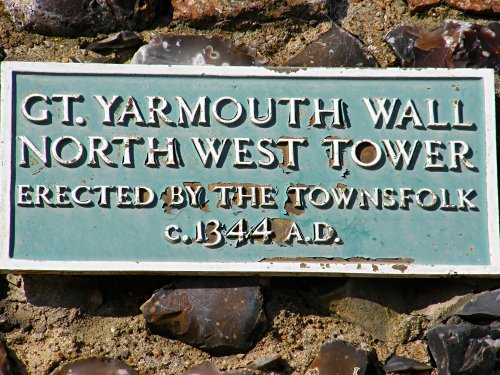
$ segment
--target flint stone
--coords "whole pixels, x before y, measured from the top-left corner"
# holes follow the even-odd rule
[[[445,20],[441,26],[432,30],[426,30],[420,27],[402,26],[395,28],[388,33],[385,39],[400,61],[403,67],[433,67],[456,68],[492,68],[499,72],[500,68],[500,22],[492,22],[484,26],[478,24],[449,20]]]
[[[156,17],[158,8],[161,0],[143,0],[139,1],[133,0],[4,0],[6,7],[17,26],[24,30],[30,31],[45,35],[58,36],[67,36],[71,37],[83,35],[94,35],[98,33],[109,33],[121,29],[142,29],[150,25]]]
[[[427,336],[428,345],[438,369],[439,375],[447,375],[462,374],[475,375],[494,374],[496,355],[500,346],[500,330],[487,326],[479,326],[466,323],[458,325],[439,326],[428,331]]]
[[[134,369],[120,361],[115,359],[110,359],[94,357],[95,358],[90,358],[78,360],[65,364],[55,370],[51,375],[139,375]]]
[[[312,67],[316,66],[331,67],[373,67],[377,66],[376,61],[371,54],[366,51],[362,43],[357,39],[342,28],[332,23],[332,27],[326,32],[321,35],[314,41],[293,57],[284,64],[286,66]]]
[[[473,298],[470,302],[466,303],[461,310],[455,314],[467,320],[495,320],[500,319],[500,289],[479,294]]]
[[[368,359],[367,355],[363,350],[355,348],[350,344],[340,340],[338,341],[333,341],[323,344],[319,353],[308,367],[306,370],[305,375],[351,375],[355,374],[360,375],[365,375],[368,365]]]
[[[263,298],[258,285],[254,280],[246,278],[197,278],[195,279],[182,279],[169,286],[157,290],[150,299],[141,306],[142,313],[152,332],[158,333],[196,347],[215,355],[223,355],[235,353],[244,353],[251,349],[266,331],[267,325],[265,314],[263,308]]]
[[[201,23],[235,19],[252,19],[256,18],[260,21],[281,19],[289,17],[310,18],[325,18],[330,12],[330,0],[279,0],[275,1],[263,0],[207,0],[203,1],[195,0],[172,0],[171,2],[173,9],[173,19],[193,23]]]
[[[89,44],[85,49],[96,52],[126,49],[137,47],[143,44],[142,37],[138,33],[131,31],[127,30],[112,35],[106,38]]]
[[[488,14],[500,14],[500,2],[497,0],[408,0],[408,4],[411,12],[418,12],[424,10],[428,7],[441,4],[445,4],[463,11],[468,12]]]
[[[406,372],[415,371],[413,372],[420,371],[426,371],[429,373],[432,367],[428,365],[412,359],[395,355],[389,359],[384,366],[384,371],[388,373],[395,373]]]
[[[0,375],[11,375],[12,371],[10,363],[5,346],[1,341],[0,344]]]
[[[133,64],[152,64],[175,65],[210,65],[225,66],[229,65],[240,66],[265,65],[266,60],[258,56],[255,50],[243,44],[237,45],[227,39],[216,36],[185,35],[163,34],[157,34],[150,43],[140,48],[134,56],[131,62]]]

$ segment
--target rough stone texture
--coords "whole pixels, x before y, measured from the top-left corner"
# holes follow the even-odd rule
[[[263,308],[263,298],[259,287],[252,279],[244,278],[198,278],[177,281],[172,285],[159,290],[140,308],[153,332],[161,333],[189,344],[216,355],[222,355],[248,351],[264,333],[267,328],[265,314]]]
[[[362,43],[339,26],[332,24],[331,29],[322,35],[300,52],[285,63],[284,66],[319,67],[374,67],[378,65],[372,55],[364,49]]]
[[[482,13],[500,15],[500,0],[446,0],[446,3],[451,6],[455,7],[461,10],[469,12]]]
[[[306,375],[350,375],[354,374],[361,375],[365,375],[368,365],[368,359],[367,355],[363,350],[355,348],[349,343],[342,341],[333,341],[325,343],[322,347],[320,351],[313,361],[306,370]]]
[[[466,323],[457,325],[441,326],[432,329],[427,332],[427,338],[431,352],[439,372],[439,374],[468,374],[472,375],[489,374],[493,374],[496,364],[496,353],[500,346],[500,329],[487,326],[478,326]]]
[[[236,1],[226,0],[208,0],[204,1],[192,0],[172,0],[173,14],[174,20],[179,20],[196,23],[201,23],[209,21],[219,21],[228,19],[243,18],[257,18],[260,20],[273,20],[280,19],[292,16],[303,18],[325,18],[330,11],[330,0],[279,0],[275,1],[263,0],[240,0]]]
[[[16,24],[22,29],[45,35],[66,36],[91,35],[99,33],[108,33],[120,29],[141,29],[149,25],[155,18],[159,0],[126,0],[122,1],[114,0],[3,0]]]
[[[236,45],[228,39],[217,37],[209,37],[197,35],[187,35],[157,34],[148,45],[141,47],[134,56],[131,63],[136,64],[191,65],[216,65],[220,66],[225,65],[244,66],[263,65],[266,60],[257,56],[255,50],[245,45]]]
[[[465,319],[473,321],[476,320],[496,320],[500,319],[500,289],[489,292],[486,292],[475,296],[472,300],[465,304],[461,310],[455,313]]]
[[[78,360],[65,364],[53,371],[51,375],[139,375],[134,369],[120,361],[113,359],[99,358],[90,358]]]
[[[408,0],[408,5],[412,12],[417,12],[422,11],[429,7],[441,4],[445,4],[467,12],[490,14],[500,14],[500,0]]]
[[[485,26],[452,20],[447,20],[439,27],[432,30],[427,30],[420,27],[400,26],[388,33],[385,39],[394,51],[404,67],[434,67],[457,68],[493,68],[498,72],[500,68],[500,22],[492,22]]]

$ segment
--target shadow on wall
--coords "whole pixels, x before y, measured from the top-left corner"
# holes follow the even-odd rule
[[[58,275],[23,275],[24,290],[28,303],[37,306],[72,308],[79,308],[91,315],[98,316],[112,316],[116,317],[137,315],[140,311],[139,307],[148,299],[155,290],[169,283],[172,279],[164,276],[100,276],[90,275],[80,276]]]
[[[307,303],[321,314],[329,314],[327,301],[349,297],[371,301],[399,313],[408,313],[431,305],[448,301],[454,297],[488,290],[500,287],[500,279],[448,278],[437,279],[357,278],[286,278],[262,278],[264,296],[270,296],[276,293],[292,295],[298,293]],[[94,316],[130,316],[140,314],[140,306],[151,297],[153,292],[179,278],[164,276],[101,276],[23,275],[24,289],[27,300],[30,304],[37,306],[72,308],[79,308]],[[0,288],[3,297],[6,293],[3,279]],[[190,277],[182,277],[186,282]],[[304,309],[297,307],[299,313]]]
[[[431,278],[427,279],[417,278],[400,279],[396,278],[332,278],[325,282],[325,278],[313,278],[308,280],[302,291],[304,298],[322,313],[328,313],[328,303],[333,300],[337,300],[345,298],[351,298],[365,300],[378,304],[401,314],[423,309],[431,305],[446,302],[457,296],[463,296],[471,293],[475,293],[498,288],[500,284],[500,280],[496,279],[456,278]]]

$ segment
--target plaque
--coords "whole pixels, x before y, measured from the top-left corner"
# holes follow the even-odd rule
[[[496,275],[500,270],[493,70],[460,69],[367,69],[159,66],[3,62],[2,67],[2,109],[0,162],[1,268],[5,271],[85,272],[90,273],[182,273],[298,275]]]

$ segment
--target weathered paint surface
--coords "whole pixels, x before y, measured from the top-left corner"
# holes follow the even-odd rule
[[[314,273],[405,274],[491,274],[499,271],[498,224],[492,72],[488,71],[309,69],[285,74],[264,68],[218,68],[109,66],[72,66],[57,64],[7,64],[3,64],[2,79],[1,209],[2,221],[11,225],[2,227],[2,269],[66,270],[98,272],[122,271]],[[108,206],[98,204],[99,192],[80,191],[93,204],[50,205],[44,204],[18,205],[18,186],[45,186],[55,192],[56,186],[129,186],[129,200],[140,204],[117,205],[117,192],[111,191]],[[81,141],[84,149],[79,162],[72,164],[82,151],[72,143],[62,147],[61,157],[73,165],[63,165],[53,158],[48,166],[32,152],[23,167],[20,136],[24,136],[40,147],[43,135],[53,140],[66,135]],[[72,103],[71,120],[67,121],[62,99],[35,100],[28,109],[34,117],[46,109],[52,111],[49,119],[35,123],[22,114],[23,101],[34,93],[46,95],[82,95]],[[382,140],[407,140],[409,146],[418,142],[419,152],[412,166],[393,163]],[[220,160],[203,165],[193,137],[203,140],[206,152],[206,138],[228,139]],[[400,111],[388,125],[376,125],[364,99],[370,99],[374,110],[380,98],[387,98],[387,109],[395,97]],[[176,97],[182,97],[192,110],[200,97],[208,96],[207,121],[182,122]],[[164,112],[170,121],[149,124],[148,97],[163,97],[170,103]],[[385,207],[382,192],[387,187],[399,192],[403,187],[413,190],[408,206]],[[114,164],[109,166],[97,153],[91,162],[88,137],[104,137],[110,144],[104,153]],[[338,125],[334,113],[315,118],[314,99],[322,99],[322,109],[332,109],[334,97],[342,99]],[[159,148],[167,148],[167,136],[177,155],[149,156],[148,136],[157,138]],[[456,157],[457,168],[453,168],[449,141],[463,141],[472,151],[463,158]],[[104,112],[95,95],[120,98],[110,112],[111,121],[103,124]],[[447,164],[444,168],[425,168],[430,156],[425,141],[441,142],[434,164]],[[242,160],[254,163],[235,167],[237,138],[249,138]],[[417,206],[415,193],[427,188],[437,195],[421,193],[427,205],[435,198],[439,200],[431,209]],[[332,229],[322,227],[322,235],[331,235],[329,242],[314,241],[314,223],[327,223]],[[475,192],[468,196],[473,205],[447,209],[442,205],[459,205],[459,190]],[[308,98],[297,105],[296,121],[291,121],[290,103],[279,98]],[[453,126],[457,106],[462,105],[460,121],[475,123],[468,129]],[[252,124],[248,97],[258,99],[258,116]],[[262,144],[276,156],[273,163],[256,146],[261,139],[273,140]],[[335,167],[333,141],[343,139],[340,148],[341,166]],[[173,185],[182,187],[186,201],[176,205]],[[274,115],[266,122],[268,98],[276,98]],[[233,98],[243,105],[242,120],[224,124],[239,114]],[[260,224],[272,231],[267,235],[249,235]],[[115,137],[136,137],[141,140],[128,144],[112,141]],[[204,240],[196,241],[197,222],[204,222]],[[355,196],[345,204],[335,201],[346,190]],[[225,237],[236,223],[245,234]],[[446,129],[428,126],[432,122],[450,122]],[[369,197],[381,188],[378,207]],[[225,96],[219,112],[213,113],[213,104]],[[136,124],[135,106],[146,123]],[[423,125],[416,124],[412,106],[416,108]],[[230,186],[233,190],[224,201],[222,192]],[[128,148],[133,149],[133,160],[125,160]],[[166,236],[165,229],[170,225],[177,226]],[[217,237],[217,220],[220,224],[221,241]],[[450,194],[446,203],[441,188]],[[434,116],[428,109],[437,104]],[[188,201],[190,194],[199,206]],[[137,206],[152,199],[148,206]]]

